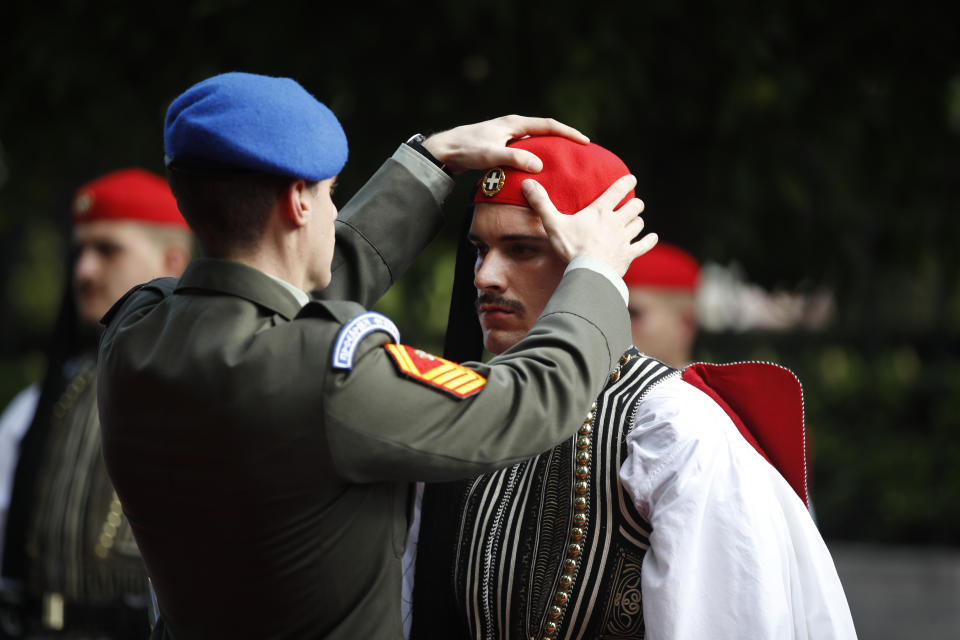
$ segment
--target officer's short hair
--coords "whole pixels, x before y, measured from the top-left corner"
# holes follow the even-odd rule
[[[180,210],[194,232],[204,253],[210,257],[223,258],[252,249],[261,239],[271,212],[280,197],[297,178],[254,172],[211,174],[200,174],[172,169],[168,170],[168,180]],[[318,182],[307,182],[308,187],[313,188]]]

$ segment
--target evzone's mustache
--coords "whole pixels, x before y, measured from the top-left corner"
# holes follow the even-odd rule
[[[507,298],[500,295],[489,293],[484,293],[479,295],[475,303],[475,309],[479,312],[481,305],[491,305],[508,308],[520,312],[524,312],[524,306],[519,301]]]
[[[96,293],[102,289],[98,285],[91,281],[83,280],[74,282],[74,291],[79,295],[88,295]]]

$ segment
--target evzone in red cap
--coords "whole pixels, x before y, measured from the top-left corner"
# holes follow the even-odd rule
[[[130,526],[118,500],[101,455],[101,428],[97,403],[96,329],[102,316],[130,287],[162,275],[179,275],[191,256],[191,234],[164,179],[143,169],[126,169],[107,174],[79,187],[70,209],[73,231],[72,295],[64,295],[64,309],[50,350],[45,381],[38,392],[26,390],[15,414],[4,413],[1,421],[11,442],[9,463],[18,470],[0,496],[21,507],[19,519],[6,521],[7,553],[3,577],[30,576],[27,601],[42,594],[61,594],[68,604],[55,635],[67,637],[145,638],[150,632],[145,607],[135,603],[148,601],[147,574],[135,544],[128,543]],[[17,612],[23,630],[50,628],[49,608],[21,607]],[[26,553],[26,539],[37,552]]]
[[[96,326],[115,301],[135,285],[163,276],[179,276],[189,261],[192,250],[192,236],[166,180],[148,171],[136,167],[112,172],[86,183],[77,190],[71,209],[76,260],[73,271],[73,285],[79,317],[85,324]]]
[[[802,397],[798,380],[784,368],[765,363],[726,366],[700,365],[677,370],[631,348],[622,357],[574,438],[548,452],[504,470],[479,476],[456,495],[454,540],[431,540],[433,527],[422,532],[419,547],[460,549],[451,568],[418,561],[417,579],[439,576],[438,585],[454,580],[453,600],[460,613],[437,626],[463,624],[468,628],[420,628],[426,637],[472,636],[509,637],[781,637],[856,638],[851,617],[833,562],[806,508]],[[535,177],[560,212],[575,214],[628,170],[621,160],[602,147],[545,137],[523,139],[511,144],[534,152],[544,164],[536,176],[498,166],[485,172],[478,187],[469,239],[477,249],[473,276],[484,345],[496,355],[510,349],[534,323],[567,268],[547,240],[538,216],[530,209],[519,188],[524,178]],[[649,262],[658,284],[689,291],[696,282],[696,262],[669,248]],[[419,592],[424,607],[451,594]]]
[[[685,250],[661,241],[650,252],[634,260],[623,277],[629,291],[628,309],[631,317],[631,332],[635,346],[646,354],[656,358],[671,366],[682,367],[690,362],[698,328],[696,292],[699,281],[700,268],[695,258]]]

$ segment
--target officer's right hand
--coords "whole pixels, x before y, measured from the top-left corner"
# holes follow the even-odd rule
[[[539,214],[552,246],[567,263],[577,257],[590,257],[606,263],[622,276],[633,260],[649,251],[657,243],[658,237],[655,233],[649,233],[633,242],[643,230],[644,223],[641,217],[644,205],[640,199],[634,197],[617,210],[613,208],[637,185],[634,175],[626,175],[617,180],[596,200],[574,215],[563,215],[555,208],[546,191],[535,179],[526,179],[522,184],[523,195],[533,210]]]

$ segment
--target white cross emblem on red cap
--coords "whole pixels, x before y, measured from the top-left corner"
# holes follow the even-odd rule
[[[503,188],[505,180],[505,176],[504,172],[500,167],[490,169],[486,172],[480,184],[481,190],[486,196],[491,197],[497,193]]]

